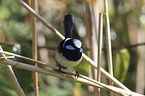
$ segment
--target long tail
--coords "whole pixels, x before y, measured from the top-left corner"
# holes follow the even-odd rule
[[[70,38],[72,34],[73,25],[74,21],[73,16],[70,14],[66,14],[64,17],[63,25],[65,36],[65,38]]]

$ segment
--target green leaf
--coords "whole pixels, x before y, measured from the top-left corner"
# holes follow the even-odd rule
[[[6,8],[4,6],[0,6],[1,13],[0,16],[1,19],[8,19],[10,16],[10,11]]]
[[[130,55],[127,49],[123,49],[121,50],[117,53],[116,58],[115,66],[114,75],[119,81],[123,82],[124,81],[128,70],[130,59]]]

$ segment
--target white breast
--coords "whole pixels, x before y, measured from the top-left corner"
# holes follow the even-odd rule
[[[79,60],[75,61],[71,61],[66,59],[63,55],[58,53],[56,49],[55,57],[58,63],[63,66],[66,67],[75,67],[76,66],[81,62],[82,58],[82,56]]]

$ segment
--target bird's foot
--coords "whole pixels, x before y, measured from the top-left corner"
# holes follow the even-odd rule
[[[58,72],[62,72],[61,71],[62,66],[61,65],[57,66],[59,67]]]
[[[79,76],[79,74],[77,70],[75,76],[77,79]]]
[[[76,74],[75,75],[76,79],[77,78],[79,77],[79,73],[75,67]]]

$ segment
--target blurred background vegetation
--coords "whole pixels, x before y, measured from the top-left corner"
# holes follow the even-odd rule
[[[112,54],[113,54],[114,74],[115,77],[130,89],[139,93],[145,94],[145,70],[144,72],[145,66],[144,64],[145,60],[145,49],[144,45],[133,47],[129,44],[139,44],[145,42],[145,0],[109,0],[109,12],[111,31],[111,37],[113,49]],[[50,24],[58,30],[63,34],[62,22],[64,14],[68,13],[72,13],[75,20],[73,32],[73,38],[80,39],[83,43],[84,52],[89,55],[92,59],[94,58],[91,54],[91,46],[96,45],[95,43],[90,43],[93,32],[94,26],[99,26],[97,25],[98,19],[98,12],[103,10],[103,0],[42,0],[38,0],[38,8],[37,12]],[[31,19],[31,14],[22,7],[14,0],[0,0],[0,43],[5,51],[13,52],[27,57],[32,57],[32,42]],[[82,84],[69,81],[50,76],[39,74],[39,84],[40,96],[93,96],[93,91],[91,87],[88,91],[88,86]],[[56,62],[54,58],[55,49],[61,40],[56,36],[38,21],[37,20],[38,43],[38,48],[39,60],[56,66]],[[24,90],[27,96],[33,96],[33,77],[31,72],[16,68],[13,68],[21,86]],[[15,89],[2,63],[0,66],[0,92],[1,96],[17,96]],[[89,66],[84,60],[77,67],[80,73],[89,76],[90,71]],[[103,56],[102,66],[107,70],[107,66],[105,38],[105,32],[103,39],[104,43]],[[27,63],[32,63],[15,57],[15,60]],[[107,79],[102,76],[102,82],[108,83]],[[106,90],[103,96],[108,96]],[[28,0],[24,0],[27,4],[28,4]],[[68,68],[69,71],[74,69]],[[127,48],[124,46],[129,45]]]

